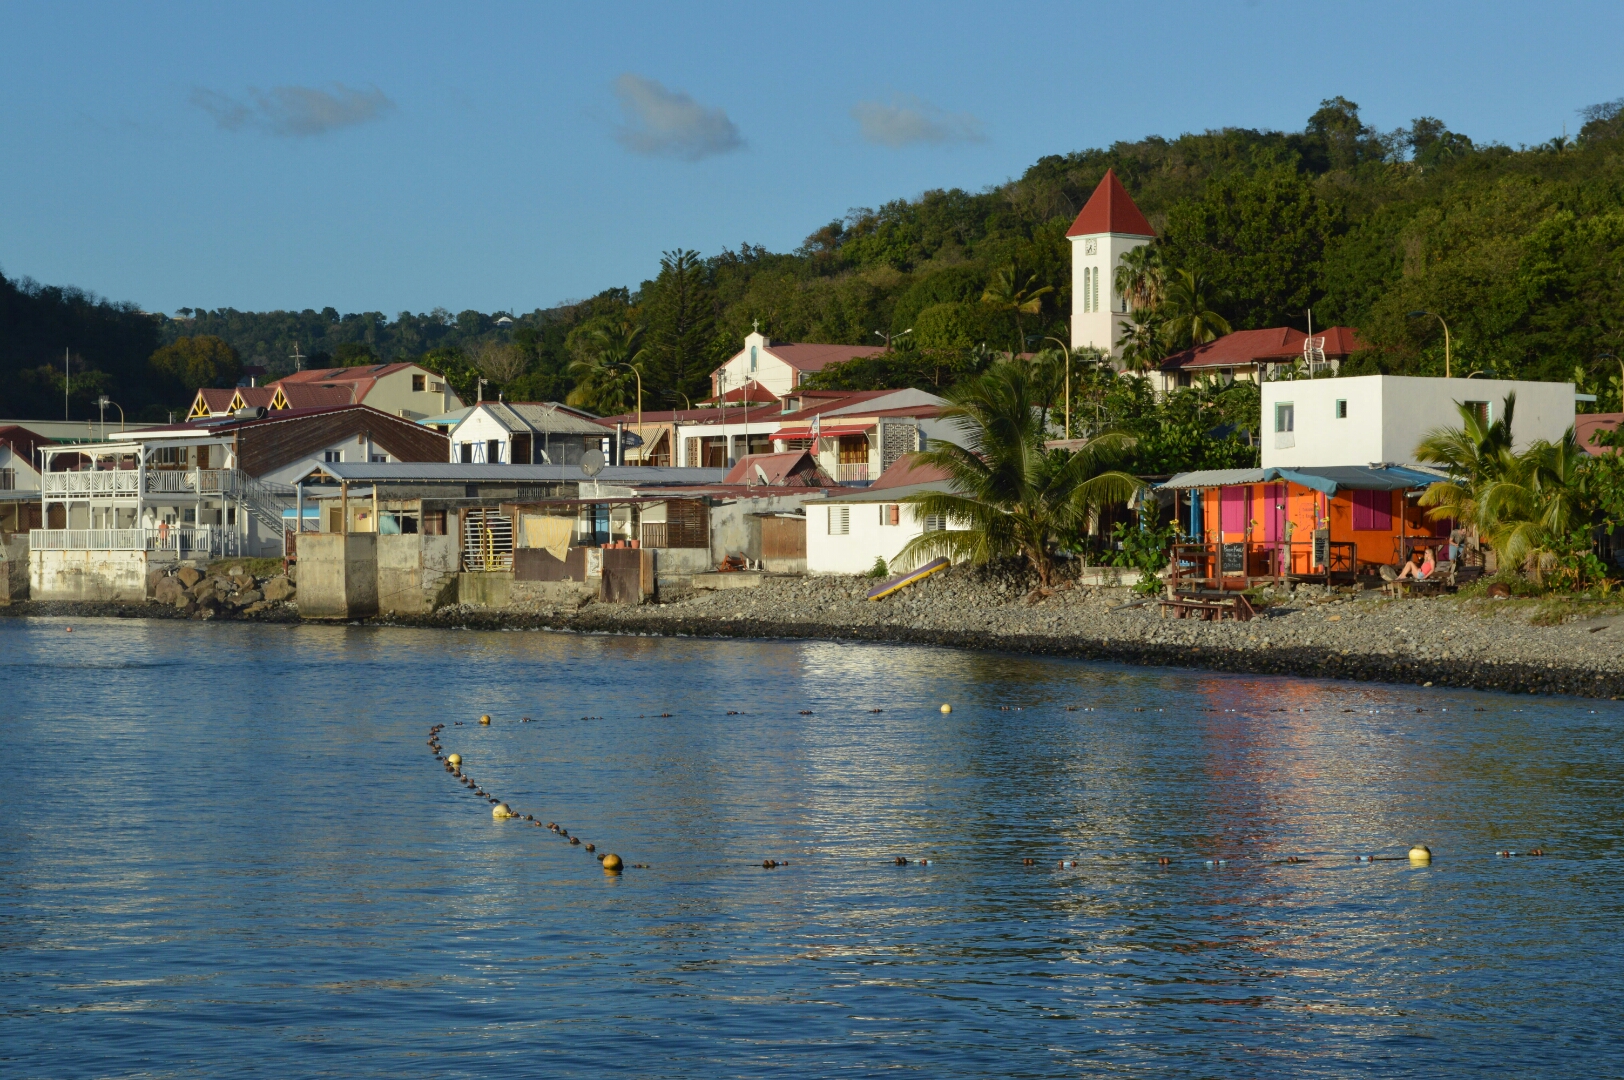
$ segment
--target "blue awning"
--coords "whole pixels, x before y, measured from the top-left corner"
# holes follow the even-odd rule
[[[1285,480],[1332,496],[1340,490],[1408,490],[1426,487],[1444,478],[1440,475],[1403,466],[1332,466],[1334,467],[1204,470],[1178,474],[1159,486],[1177,489],[1213,488]]]

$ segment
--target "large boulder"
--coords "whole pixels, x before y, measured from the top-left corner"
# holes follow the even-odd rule
[[[233,574],[230,578],[230,584],[239,591],[252,589],[255,585],[255,580],[251,575],[243,574]]]
[[[235,605],[242,606],[248,606],[259,602],[263,599],[263,595],[259,590],[251,589],[247,589],[239,592],[232,597],[232,601]]]
[[[185,588],[190,589],[194,587],[203,577],[202,573],[191,567],[183,567],[178,572],[176,576]]]
[[[160,603],[172,605],[185,594],[185,590],[181,583],[176,577],[164,576],[158,580],[154,590],[154,598]]]
[[[262,592],[263,599],[272,602],[282,602],[291,599],[296,591],[294,585],[287,576],[278,576],[270,579],[264,584]]]

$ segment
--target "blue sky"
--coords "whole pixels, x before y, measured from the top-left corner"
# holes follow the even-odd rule
[[[709,253],[747,241],[783,251],[846,210],[941,187],[981,188],[1017,175],[1040,155],[1225,125],[1298,129],[1323,97],[1344,94],[1384,131],[1430,114],[1481,142],[1534,143],[1577,128],[1579,107],[1624,96],[1624,4],[1251,3],[405,5],[401,4],[151,5],[10,2],[0,7],[0,272],[84,288],[169,313],[182,306],[402,311],[531,309],[653,276],[661,250],[683,246]]]

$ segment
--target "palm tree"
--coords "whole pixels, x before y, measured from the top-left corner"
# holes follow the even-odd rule
[[[1155,368],[1169,351],[1166,346],[1166,324],[1157,308],[1136,306],[1131,313],[1119,340],[1122,359],[1127,370],[1144,372]]]
[[[1428,432],[1415,450],[1416,461],[1442,466],[1450,478],[1431,484],[1419,499],[1421,505],[1429,508],[1428,517],[1433,520],[1454,520],[1465,526],[1475,526],[1486,536],[1493,523],[1483,518],[1480,497],[1485,486],[1514,470],[1517,463],[1512,451],[1512,427],[1516,398],[1513,391],[1504,398],[1500,417],[1491,423],[1470,407],[1456,403],[1463,422],[1460,428],[1439,428]]]
[[[1205,343],[1232,332],[1229,323],[1214,310],[1220,301],[1216,289],[1203,275],[1177,268],[1166,283],[1160,311],[1165,318],[1168,344],[1178,350]]]
[[[646,326],[625,320],[618,323],[593,328],[577,347],[577,358],[569,367],[577,382],[566,398],[567,403],[605,415],[629,412],[641,406],[636,400],[637,378],[649,353],[640,343]]]
[[[954,492],[929,492],[906,497],[917,515],[941,517],[966,527],[926,532],[910,541],[896,558],[903,566],[943,555],[978,565],[1002,556],[1023,556],[1045,588],[1053,582],[1057,549],[1064,540],[1083,532],[1097,507],[1126,502],[1144,485],[1130,474],[1109,468],[1135,441],[1117,432],[1098,435],[1074,452],[1046,449],[1044,430],[1024,365],[1000,362],[977,379],[953,388],[943,418],[957,421],[965,437],[963,446],[943,443],[936,449],[915,455],[916,462],[944,470],[951,478]]]
[[[1131,310],[1156,307],[1161,303],[1164,285],[1164,272],[1158,248],[1155,244],[1145,244],[1126,253],[1121,257],[1115,273],[1115,291],[1127,300]]]
[[[1478,497],[1480,518],[1487,521],[1490,541],[1504,566],[1527,565],[1537,582],[1555,552],[1584,521],[1579,478],[1588,456],[1578,443],[1572,426],[1558,442],[1537,441],[1521,454],[1511,457],[1510,467],[1482,485]]]
[[[1014,318],[1016,333],[1016,345],[1013,352],[1018,353],[1024,349],[1025,339],[1021,318],[1022,314],[1038,314],[1041,310],[1042,297],[1054,291],[1052,286],[1035,287],[1036,275],[1028,275],[1024,281],[1019,281],[1015,263],[1010,263],[1007,267],[996,272],[981,296],[981,302],[993,306],[996,310],[1011,312]]]

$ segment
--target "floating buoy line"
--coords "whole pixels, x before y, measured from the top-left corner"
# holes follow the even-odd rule
[[[627,864],[615,853],[596,854],[596,845],[571,835],[566,828],[554,822],[543,823],[531,814],[521,814],[506,803],[487,792],[462,770],[463,758],[459,753],[446,754],[438,736],[447,725],[440,723],[431,726],[427,743],[436,760],[460,783],[492,806],[492,816],[494,820],[522,819],[536,827],[545,828],[573,846],[594,854],[606,873],[616,874],[626,867],[641,869],[650,868],[650,864]],[[1355,854],[1352,861],[1357,864],[1372,864],[1378,862],[1407,862],[1416,867],[1430,866],[1433,856],[1429,846],[1417,843],[1403,855]],[[1542,846],[1524,850],[1497,850],[1494,855],[1499,858],[1540,857],[1548,854]],[[1305,856],[1292,855],[1252,865],[1304,865],[1317,861]],[[1233,860],[1225,856],[1200,859],[1200,865],[1209,869],[1229,868]],[[895,866],[930,866],[932,859],[920,858],[913,860],[899,854],[890,860]],[[1081,860],[1074,857],[1058,859],[1058,868],[1069,870],[1080,868]],[[766,858],[760,864],[764,870],[790,866],[789,861]],[[1156,856],[1156,865],[1170,869],[1176,865],[1173,856]],[[1097,707],[1067,705],[1065,711],[1099,712]],[[1022,866],[1039,866],[1038,858],[1022,857]],[[479,718],[480,726],[491,726],[491,717],[486,713]],[[1204,711],[1233,713],[1241,710],[1209,707]],[[1002,711],[1023,711],[1021,706],[1002,706]],[[951,705],[942,704],[940,712],[951,713]],[[726,716],[742,715],[740,711],[728,710]],[[799,710],[802,716],[813,715],[813,710]],[[587,716],[582,721],[599,720],[603,718]],[[673,714],[661,712],[657,717],[668,718]],[[870,713],[881,713],[883,709],[873,708]],[[532,722],[528,715],[519,722]],[[1144,708],[1135,706],[1134,711],[1143,712]],[[1480,706],[1472,711],[1484,711]]]
[[[596,845],[569,834],[568,830],[554,822],[543,823],[532,814],[518,812],[507,803],[487,792],[463,771],[463,757],[458,753],[445,754],[438,735],[446,725],[440,722],[429,729],[428,745],[435,758],[458,782],[491,805],[493,819],[499,821],[520,819],[537,827],[545,828],[568,842],[570,846],[583,846],[586,852],[593,853],[606,873],[617,874],[626,868],[649,868],[649,864],[626,864],[619,855],[611,852],[596,854]],[[488,714],[480,716],[480,726],[489,726],[492,718]]]

